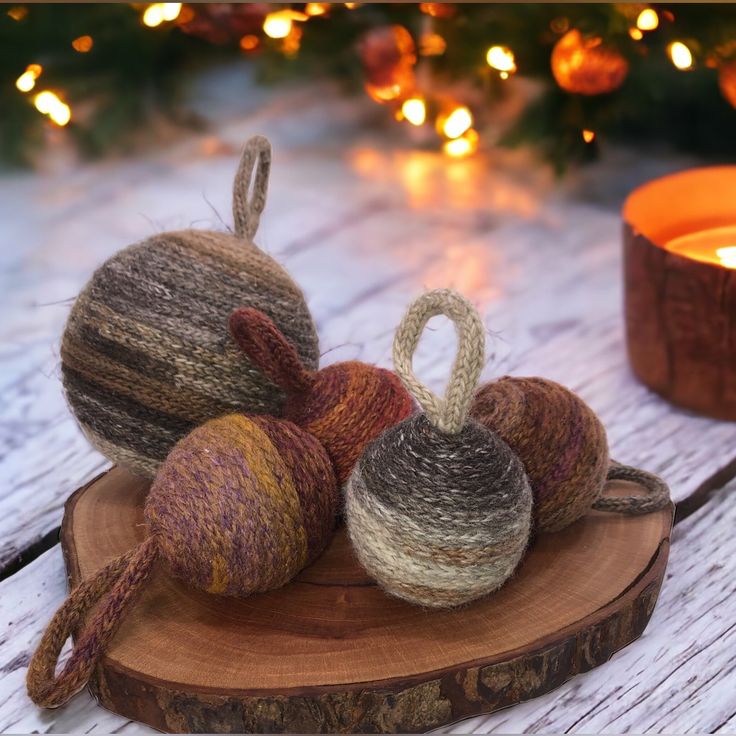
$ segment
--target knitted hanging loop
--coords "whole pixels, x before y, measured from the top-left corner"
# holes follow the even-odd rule
[[[134,549],[114,559],[91,578],[80,583],[53,616],[30,662],[26,679],[28,693],[33,702],[42,707],[54,708],[64,704],[87,683],[97,662],[118,629],[126,609],[149,576],[158,555],[156,539],[150,536]],[[95,615],[82,631],[62,671],[57,676],[56,669],[63,645],[86,616],[105,594],[109,594]]]
[[[645,488],[647,495],[641,496],[601,496],[593,504],[593,510],[638,515],[646,514],[663,509],[671,503],[669,485],[660,477],[641,469],[629,466],[611,459],[607,475],[607,480],[621,480],[636,483]]]
[[[421,406],[429,419],[438,429],[450,434],[458,434],[464,425],[478,380],[483,367],[485,350],[485,332],[480,316],[470,301],[456,291],[449,289],[436,289],[421,296],[411,305],[398,328],[393,345],[393,359],[396,372],[408,390]],[[416,377],[413,368],[413,356],[425,326],[430,319],[438,315],[444,315],[454,322],[458,338],[458,349],[444,398],[438,397]]]
[[[269,317],[259,310],[252,308],[241,308],[234,311],[229,318],[230,331],[238,345],[254,364],[278,386],[290,394],[294,394],[308,391],[314,384],[316,374],[305,367],[297,351]]]
[[[290,341],[266,314],[254,308],[241,308],[232,313],[229,320],[230,331],[236,342],[254,365],[287,394],[282,408],[284,417],[306,430],[321,442],[331,459],[341,484],[346,481],[366,446],[384,431],[409,416],[413,409],[411,397],[395,374],[385,369],[359,361],[347,361],[333,364],[317,371],[308,370]]]
[[[272,153],[271,144],[265,137],[258,135],[248,140],[243,151],[234,183],[233,196],[233,212],[236,236],[252,242],[258,228],[261,214],[265,206],[271,165]]]

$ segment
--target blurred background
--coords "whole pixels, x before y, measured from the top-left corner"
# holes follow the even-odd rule
[[[224,116],[257,107],[265,89],[339,92],[365,108],[365,123],[411,147],[443,151],[447,157],[463,158],[479,150],[527,145],[559,172],[575,162],[593,159],[605,146],[620,142],[639,147],[662,146],[704,157],[735,155],[736,92],[736,6],[728,4],[524,4],[374,3],[228,4],[126,4],[4,5],[0,20],[0,160],[4,165],[42,167],[52,156],[96,157],[158,145],[188,130],[206,131]]]

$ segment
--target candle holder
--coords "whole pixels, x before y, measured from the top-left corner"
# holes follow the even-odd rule
[[[674,403],[712,417],[736,421],[736,166],[719,166],[691,170],[660,178],[637,189],[627,199],[623,207],[624,236],[625,323],[630,362],[637,377],[656,392]]]

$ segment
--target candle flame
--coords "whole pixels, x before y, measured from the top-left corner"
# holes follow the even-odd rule
[[[736,246],[730,246],[716,249],[716,254],[720,260],[721,264],[722,265],[727,268],[736,269]]]

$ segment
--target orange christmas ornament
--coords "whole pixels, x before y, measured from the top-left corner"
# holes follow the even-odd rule
[[[551,67],[554,78],[560,87],[567,92],[586,95],[598,95],[612,92],[621,86],[627,76],[629,67],[627,60],[614,48],[604,45],[602,37],[585,38],[576,28],[566,33],[554,46],[551,57]]]
[[[736,109],[736,60],[720,66],[718,77],[718,81],[720,90],[725,99]]]

